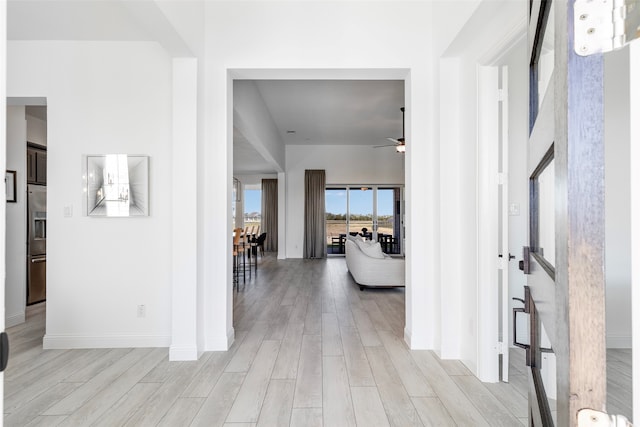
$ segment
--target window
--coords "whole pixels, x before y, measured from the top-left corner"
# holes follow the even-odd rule
[[[261,225],[261,190],[257,189],[245,189],[244,194],[244,227],[259,226]]]

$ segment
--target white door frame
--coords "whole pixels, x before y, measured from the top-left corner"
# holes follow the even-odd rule
[[[499,375],[498,354],[500,308],[498,302],[499,289],[498,284],[498,234],[499,224],[498,195],[499,184],[498,175],[499,137],[499,66],[478,66],[478,156],[477,160],[478,170],[477,186],[478,202],[477,212],[478,228],[478,282],[478,377],[483,381],[494,382],[498,381]]]
[[[478,278],[479,339],[482,344],[479,348],[479,370],[488,381],[497,381],[501,375],[503,381],[508,381],[509,364],[510,320],[510,302],[508,275],[509,269],[509,262],[508,171],[509,156],[508,121],[508,93],[507,89],[508,67],[504,65],[493,65],[489,66],[478,66],[478,110],[479,114],[478,135]],[[499,371],[499,357],[502,353],[502,372]],[[502,302],[498,296],[502,294]]]
[[[0,104],[0,136],[0,170],[6,170],[6,76],[7,42],[6,38],[7,30],[7,1],[0,3],[0,99],[4,100]],[[3,279],[0,294],[0,331],[5,331],[5,283],[4,279],[6,271],[5,259],[6,221],[6,203],[2,203],[0,210],[0,242],[2,242],[0,249],[0,275]],[[4,413],[4,373],[0,373],[0,413]]]
[[[632,141],[638,141],[640,137],[640,122],[632,119],[630,123],[630,165],[631,231],[631,267],[632,271],[631,278],[632,307],[640,307],[640,173],[640,147]],[[632,386],[634,423],[640,423],[640,310],[632,310]],[[640,79],[632,77],[640,74],[640,42],[636,41],[630,44],[630,68],[629,72],[630,80],[630,117],[637,117],[640,112]]]
[[[405,103],[409,109],[406,115],[406,127],[408,152],[404,155],[408,166],[405,170],[405,194],[419,191],[421,195],[405,206],[404,214],[406,219],[403,223],[408,235],[411,229],[412,211],[419,211],[420,222],[425,222],[425,210],[422,205],[429,206],[433,199],[426,201],[425,192],[430,195],[430,190],[425,190],[425,186],[416,184],[416,189],[412,190],[412,175],[420,168],[410,166],[417,159],[434,159],[423,152],[430,152],[432,146],[425,144],[411,147],[411,138],[415,135],[424,135],[419,139],[427,141],[428,121],[419,121],[412,123],[412,114],[422,115],[428,110],[423,96],[413,96],[417,91],[415,86],[425,80],[422,76],[413,78],[411,68],[323,69],[297,68],[270,69],[256,68],[228,68],[224,84],[226,115],[226,126],[216,131],[225,133],[227,158],[233,151],[233,81],[266,79],[287,80],[403,80],[405,84]],[[202,322],[198,325],[206,334],[201,351],[228,350],[235,338],[232,316],[233,311],[232,294],[232,257],[226,248],[216,253],[215,262],[206,264],[203,273],[204,293]],[[425,264],[420,260],[431,258],[427,254],[436,253],[431,242],[426,244],[416,242],[414,250],[407,254],[407,288],[405,300],[405,313],[406,318],[404,336],[409,347],[423,349],[432,348],[434,324],[428,320],[436,305],[433,298],[427,296],[433,292],[434,280],[424,281],[425,277],[433,275],[433,271],[425,271]],[[231,228],[231,199],[233,183],[232,169],[227,160],[226,171],[215,171],[225,175],[227,184],[226,207],[227,228]],[[220,271],[226,271],[226,283],[217,282],[212,286],[207,279],[220,276]],[[222,286],[226,295],[224,299],[213,297],[220,294]],[[426,221],[430,223],[433,219],[428,213]],[[225,247],[231,248],[230,236]],[[405,245],[412,245],[411,240],[407,239]],[[216,321],[223,316],[225,322]],[[286,200],[287,205],[293,202]],[[412,263],[412,259],[419,260]]]

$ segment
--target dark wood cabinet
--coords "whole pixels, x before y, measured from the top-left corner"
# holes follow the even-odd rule
[[[47,184],[47,155],[46,148],[42,148],[34,146],[27,146],[27,182],[35,184]]]
[[[36,163],[36,151],[32,149],[28,148],[27,151],[27,183],[36,183],[36,170],[37,172]]]

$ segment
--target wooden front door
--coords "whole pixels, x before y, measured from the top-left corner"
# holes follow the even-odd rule
[[[523,268],[528,275],[525,302],[530,322],[530,340],[528,349],[530,426],[577,426],[577,412],[584,408],[603,410],[606,406],[605,284],[604,275],[604,198],[603,83],[603,55],[577,56],[573,49],[573,1],[530,1],[529,25],[530,81],[530,134],[528,157],[530,198],[529,215],[529,246],[525,250]]]

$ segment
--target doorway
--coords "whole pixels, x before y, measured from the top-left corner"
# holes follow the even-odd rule
[[[45,98],[7,98],[7,170],[14,176],[13,197],[7,201],[6,231],[6,271],[5,286],[6,290],[5,311],[6,326],[9,327],[26,322],[26,306],[43,303],[46,299],[46,235],[47,141],[47,107]],[[43,203],[34,203],[38,194]]]

